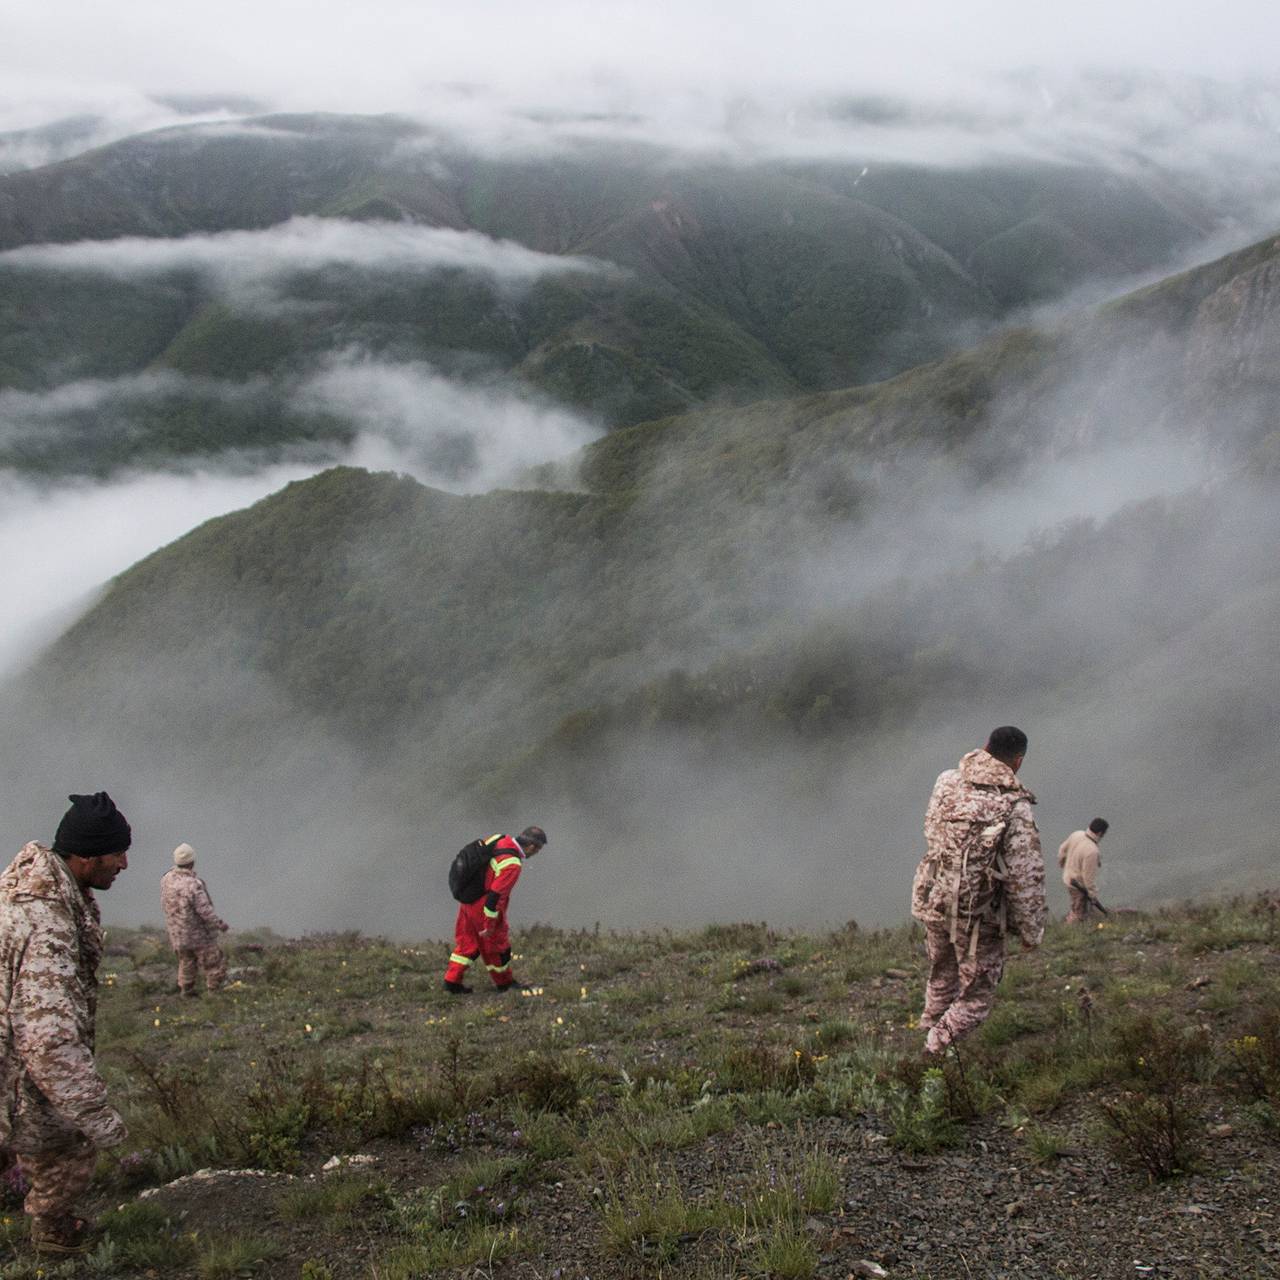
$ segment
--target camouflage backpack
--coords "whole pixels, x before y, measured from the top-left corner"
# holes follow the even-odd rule
[[[969,935],[969,953],[975,953],[980,923],[997,923],[1002,934],[1006,931],[1006,904],[1002,886],[1007,874],[1002,844],[1013,810],[1023,792],[968,784],[954,771],[954,777],[944,774],[935,793],[925,823],[927,851],[917,869],[913,884],[912,916],[927,924],[947,923],[953,944],[964,933]]]

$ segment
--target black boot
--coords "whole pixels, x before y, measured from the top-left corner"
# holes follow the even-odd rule
[[[472,988],[465,986],[461,983],[445,980],[443,984],[445,991],[452,995],[468,995],[472,993]]]

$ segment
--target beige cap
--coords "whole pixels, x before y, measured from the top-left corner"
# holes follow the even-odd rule
[[[178,845],[173,852],[173,859],[175,866],[183,867],[193,865],[195,861],[195,851],[191,845],[185,842]]]

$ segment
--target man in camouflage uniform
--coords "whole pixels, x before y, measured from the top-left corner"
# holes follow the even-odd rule
[[[14,1151],[30,1187],[25,1200],[34,1247],[48,1253],[73,1253],[84,1249],[88,1224],[74,1216],[74,1205],[91,1180],[99,1148],[114,1147],[128,1136],[121,1116],[108,1104],[105,1085],[94,1063],[97,978],[103,938],[94,890],[106,890],[127,866],[130,826],[104,791],[92,796],[71,796],[72,806],[60,823],[51,849],[37,842],[28,842],[0,877],[0,1146]]]
[[[917,869],[913,884],[912,915],[925,925],[929,973],[921,1026],[928,1029],[925,1051],[934,1055],[975,1029],[988,1017],[1003,970],[1006,932],[1018,934],[1024,950],[1031,950],[1042,941],[1045,916],[1044,868],[1038,832],[1032,811],[1035,798],[1016,778],[1027,748],[1026,734],[1010,725],[993,730],[985,748],[965,754],[957,768],[941,773],[934,787],[925,820],[926,853]]]
[[[203,972],[209,992],[218,990],[226,980],[226,960],[218,941],[219,934],[230,928],[215,912],[205,882],[194,873],[195,851],[188,843],[182,843],[173,852],[174,867],[163,876],[161,882],[161,902],[170,943],[178,958],[177,982],[181,994],[186,997],[197,997],[197,971]]]

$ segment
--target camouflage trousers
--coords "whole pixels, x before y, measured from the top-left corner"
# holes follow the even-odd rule
[[[210,991],[217,991],[226,980],[227,968],[225,956],[220,946],[212,944],[198,948],[177,949],[178,965],[177,983],[181,992],[194,991],[197,983],[197,971],[204,973],[207,986]]]
[[[1066,919],[1066,923],[1082,923],[1086,921],[1089,913],[1090,904],[1088,894],[1073,887],[1068,886],[1070,898],[1070,906]]]
[[[969,955],[970,935],[962,930],[953,944],[948,926],[942,923],[926,925],[926,950],[929,962],[925,1007],[919,1024],[930,1029],[925,1048],[930,1052],[939,1052],[977,1028],[990,1014],[1004,965],[1004,937],[995,924],[980,926],[977,946],[973,956]]]
[[[25,1212],[32,1217],[59,1218],[73,1215],[76,1202],[90,1184],[97,1163],[97,1152],[94,1145],[81,1137],[66,1145],[29,1152],[19,1152],[17,1156],[19,1165],[28,1183],[28,1190],[24,1202]]]

